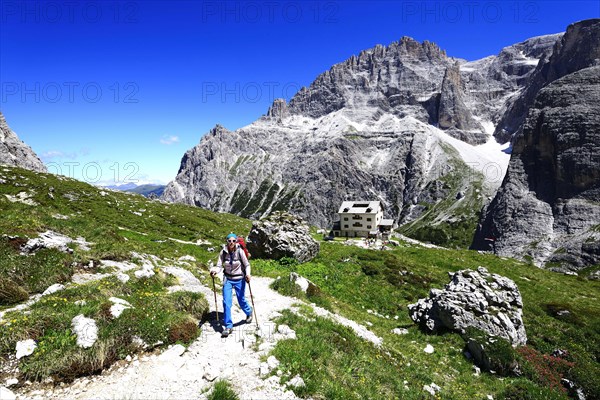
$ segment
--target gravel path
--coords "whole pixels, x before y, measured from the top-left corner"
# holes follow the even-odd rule
[[[116,365],[99,376],[82,378],[67,387],[50,390],[34,390],[28,393],[18,394],[18,398],[71,399],[190,399],[205,398],[213,381],[220,379],[228,380],[241,399],[297,399],[294,393],[279,384],[279,376],[274,376],[265,380],[260,376],[261,356],[267,354],[275,345],[277,341],[286,338],[286,334],[276,333],[273,321],[281,311],[290,307],[298,300],[280,295],[269,288],[271,279],[254,276],[251,283],[260,327],[258,331],[262,343],[257,347],[256,340],[257,327],[255,323],[249,324],[243,323],[245,316],[234,300],[233,317],[235,325],[233,334],[227,338],[221,338],[220,327],[211,321],[202,324],[202,335],[186,349],[182,346],[176,345],[159,355],[147,355]],[[214,312],[214,299],[212,290],[202,286],[204,292]],[[222,298],[218,293],[219,314],[222,315]]]
[[[229,381],[241,399],[298,399],[293,392],[280,384],[280,376],[268,373],[276,370],[277,361],[271,356],[268,363],[262,362],[278,341],[284,339],[295,339],[295,332],[286,326],[276,327],[274,321],[283,309],[294,309],[299,300],[281,295],[269,287],[272,279],[254,276],[251,282],[259,324],[244,324],[245,315],[239,308],[235,300],[233,308],[234,332],[227,338],[221,338],[221,326],[214,321],[214,296],[211,288],[202,285],[193,275],[178,267],[162,268],[168,273],[178,277],[180,285],[170,288],[174,290],[188,290],[203,293],[209,302],[211,311],[210,320],[202,324],[202,335],[187,348],[176,344],[160,354],[148,354],[119,362],[98,376],[80,378],[71,384],[46,390],[32,387],[15,393],[18,399],[105,399],[109,400],[126,399],[203,399],[207,397],[214,382],[220,379]],[[314,307],[316,313],[353,328],[358,335],[377,345],[381,345],[381,340],[359,324],[331,313],[318,307]],[[222,316],[222,296],[217,292],[219,315]]]

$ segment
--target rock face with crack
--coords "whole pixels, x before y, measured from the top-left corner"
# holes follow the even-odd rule
[[[526,344],[527,338],[522,318],[522,311],[523,305],[521,296],[517,286],[511,279],[495,274],[491,274],[484,267],[479,267],[477,271],[469,270],[459,271],[453,274],[450,282],[446,286],[444,290],[431,289],[429,298],[421,299],[416,303],[409,305],[409,314],[412,319],[429,331],[437,331],[443,329],[448,329],[462,333],[469,327],[476,328],[492,336],[502,337],[515,346]]]
[[[3,164],[20,167],[38,172],[47,172],[47,168],[31,148],[19,139],[17,135],[10,129],[3,114],[0,111],[0,164]]]
[[[531,259],[537,265],[562,270],[576,270],[600,263],[600,66],[583,69],[555,81],[539,92],[534,106],[530,111],[522,133],[516,138],[507,174],[499,191],[484,213],[472,246],[477,249],[487,249],[486,238],[496,238],[496,250],[501,255]]]
[[[267,218],[254,222],[248,238],[247,248],[253,257],[263,258],[278,259],[285,257],[291,257],[301,262],[309,261],[317,255],[320,248],[319,243],[314,240],[310,235],[309,228],[305,221],[301,218],[284,212],[275,212]]]

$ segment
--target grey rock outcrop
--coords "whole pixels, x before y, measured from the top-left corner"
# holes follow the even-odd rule
[[[512,280],[499,275],[490,273],[483,267],[479,267],[477,271],[469,270],[464,270],[451,274],[451,281],[446,285],[444,290],[431,289],[429,298],[421,299],[416,303],[408,306],[410,316],[413,320],[429,331],[437,331],[443,329],[447,329],[463,333],[469,327],[477,328],[491,336],[500,337],[507,340],[514,346],[526,344],[527,338],[522,318],[522,311],[523,305],[521,296],[517,286]]]
[[[564,35],[555,42],[551,55],[545,54],[532,73],[523,92],[508,104],[507,110],[498,123],[494,135],[498,140],[504,142],[511,139],[513,135],[519,132],[525,121],[529,110],[533,105],[537,95],[540,90],[557,79],[574,72],[591,66],[600,65],[600,19],[591,19],[582,21],[569,25]]]
[[[538,266],[546,266],[561,270],[576,270],[583,267],[600,263],[600,66],[584,69],[560,78],[541,90],[523,128],[523,133],[516,137],[509,167],[502,186],[493,200],[483,213],[480,227],[475,236],[473,247],[477,249],[488,249],[486,238],[496,238],[496,250],[500,255],[530,258]]]
[[[438,114],[438,123],[439,127],[445,130],[452,136],[469,143],[480,144],[485,143],[488,138],[483,127],[479,123],[474,120],[472,115],[464,103],[462,94],[463,90],[459,68],[459,64],[458,63],[446,69],[442,83]]]
[[[38,172],[47,172],[47,168],[31,148],[19,139],[15,133],[11,130],[6,121],[4,116],[0,111],[0,164],[3,164],[20,167]]]
[[[318,243],[310,235],[308,225],[299,217],[283,212],[275,212],[267,218],[259,221],[255,221],[249,234],[247,246],[250,253],[255,257],[260,258],[279,259],[285,257],[291,257],[300,262],[305,262],[310,260],[318,254],[320,247]]]

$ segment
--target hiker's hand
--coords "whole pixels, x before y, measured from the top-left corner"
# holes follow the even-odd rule
[[[210,271],[211,278],[212,277],[213,277],[217,275],[218,274],[214,271]]]
[[[247,283],[249,283],[251,278],[249,275],[246,275],[245,279]]]

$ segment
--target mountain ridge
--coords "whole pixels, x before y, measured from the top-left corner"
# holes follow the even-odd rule
[[[233,132],[217,125],[183,156],[177,177],[165,187],[163,199],[256,218],[273,210],[284,209],[298,213],[313,224],[324,227],[331,225],[341,201],[356,198],[374,198],[382,201],[391,216],[399,223],[414,222],[442,200],[466,189],[469,179],[486,180],[481,176],[491,164],[498,166],[500,177],[504,174],[507,158],[499,144],[472,173],[461,158],[456,160],[461,167],[453,168],[449,160],[467,152],[449,150],[446,137],[462,139],[461,143],[470,143],[474,153],[485,153],[474,146],[492,147],[493,120],[501,107],[495,109],[480,99],[497,97],[499,84],[488,85],[489,76],[513,76],[502,88],[504,98],[512,96],[524,85],[523,76],[531,72],[535,66],[523,63],[516,50],[505,50],[504,62],[475,64],[449,57],[435,44],[405,37],[387,46],[378,45],[352,56],[319,75],[311,85],[302,89],[287,103],[282,99],[276,99],[265,115],[254,122]],[[546,53],[554,37],[545,40],[541,37],[515,45],[527,49],[528,56]],[[474,193],[466,202],[478,210],[486,196],[491,196],[500,182],[495,182],[482,193]],[[471,219],[476,210],[465,210],[469,215],[454,216],[459,220]],[[474,102],[480,106],[472,116],[469,109]],[[438,182],[445,175],[447,183]],[[442,230],[450,232],[447,225]]]

